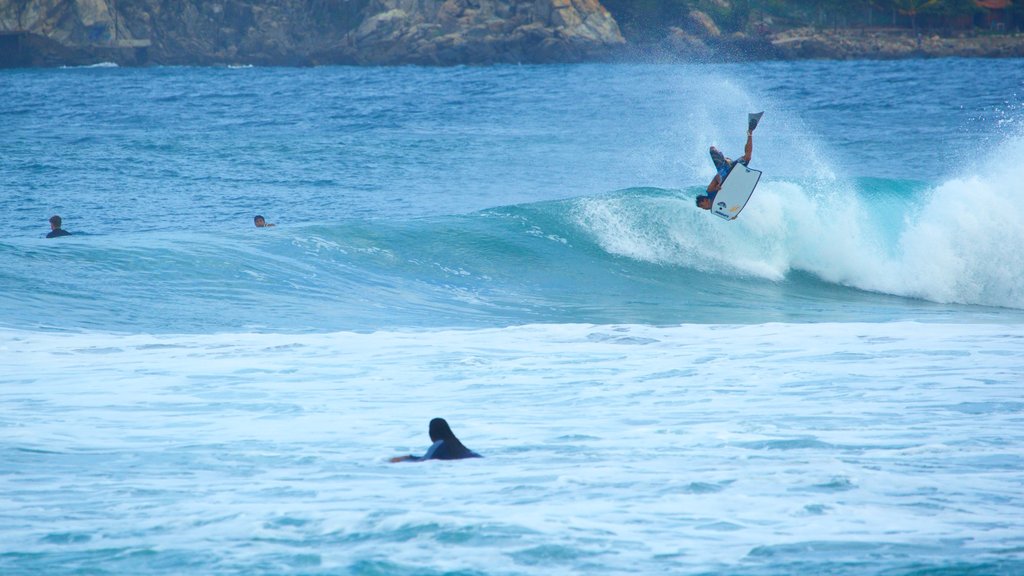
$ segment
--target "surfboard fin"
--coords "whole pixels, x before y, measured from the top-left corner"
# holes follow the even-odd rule
[[[757,127],[760,120],[764,113],[763,111],[756,113],[748,113],[748,131],[753,131]]]

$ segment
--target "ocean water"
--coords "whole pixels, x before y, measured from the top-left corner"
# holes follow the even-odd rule
[[[439,574],[1007,575],[1024,573],[1024,83],[1021,60],[947,60],[419,68],[85,68],[0,71],[0,211],[7,226],[0,257],[0,574]],[[707,146],[741,154],[747,112],[765,110],[751,164],[765,175],[740,219],[727,223],[693,206],[713,173]],[[445,417],[465,444],[486,457],[470,461],[391,464],[388,457],[426,451],[432,417]],[[71,237],[45,240],[51,214],[61,214]],[[255,213],[277,226],[257,230]]]

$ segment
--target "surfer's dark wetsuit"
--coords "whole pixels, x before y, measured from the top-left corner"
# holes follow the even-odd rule
[[[454,434],[446,421],[441,418],[435,418],[430,421],[429,428],[429,434],[433,443],[423,456],[409,456],[395,458],[391,461],[421,461],[433,459],[446,460],[451,460],[469,458],[478,458],[482,456],[464,446]]]
[[[46,236],[46,238],[53,238],[72,235],[70,233],[62,229],[62,218],[58,215],[53,215],[48,219],[52,230]]]

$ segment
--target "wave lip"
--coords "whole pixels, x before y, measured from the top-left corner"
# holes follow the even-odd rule
[[[58,243],[29,239],[0,242],[0,254],[7,263],[0,276],[8,290],[0,294],[0,318],[10,326],[141,331],[305,330],[382,329],[395,327],[500,326],[541,322],[570,323],[731,323],[962,318],[988,321],[996,314],[987,307],[1024,310],[1024,232],[1022,208],[1002,184],[1024,175],[1020,166],[1001,166],[982,177],[952,179],[933,188],[918,182],[865,179],[849,183],[769,180],[760,185],[750,210],[733,223],[716,220],[692,206],[693,191],[637,188],[594,196],[494,208],[469,214],[415,219],[357,221],[239,230],[220,235],[157,231],[123,235],[76,235]],[[975,208],[977,204],[999,206],[989,214]]]
[[[1024,136],[1006,140],[990,158],[971,167],[962,175],[936,182],[873,178],[843,180],[829,173],[823,178],[788,179],[766,174],[741,218],[733,222],[717,222],[692,207],[692,198],[703,189],[695,187],[677,195],[658,189],[630,189],[610,196],[579,199],[575,219],[609,253],[659,265],[678,266],[708,274],[751,277],[774,281],[791,278],[794,272],[808,273],[827,283],[873,292],[940,303],[1024,309],[1024,204],[1024,164],[1013,159],[1024,159]]]

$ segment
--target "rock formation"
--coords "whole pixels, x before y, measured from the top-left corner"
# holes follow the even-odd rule
[[[346,38],[347,44],[339,50],[345,59],[365,63],[387,63],[397,61],[431,64],[486,62],[532,62],[558,60],[579,60],[592,57],[608,47],[624,43],[616,22],[597,0],[371,0],[366,12],[369,16]]]
[[[351,64],[374,65],[409,64],[433,65],[562,62],[610,58],[675,61],[821,58],[828,59],[930,57],[947,56],[1024,57],[1024,34],[915,35],[910,29],[836,28],[793,28],[772,30],[761,21],[728,31],[715,19],[736,9],[730,0],[703,0],[708,11],[688,10],[675,14],[672,25],[659,24],[655,30],[637,29],[628,47],[613,16],[599,0],[0,0],[0,66],[78,65],[109,61],[125,64],[236,64],[281,65]],[[604,0],[625,18],[651,8],[649,4],[628,0]]]
[[[0,0],[0,66],[8,59],[18,65],[77,63],[106,59],[122,63],[191,64],[397,64],[412,63],[442,65],[476,63],[572,61],[595,58],[624,42],[614,18],[595,0]]]
[[[1019,34],[939,36],[935,35],[916,35],[904,30],[820,30],[809,28],[796,28],[777,33],[770,38],[772,57],[782,59],[884,59],[950,57],[1024,57],[1024,35]]]

